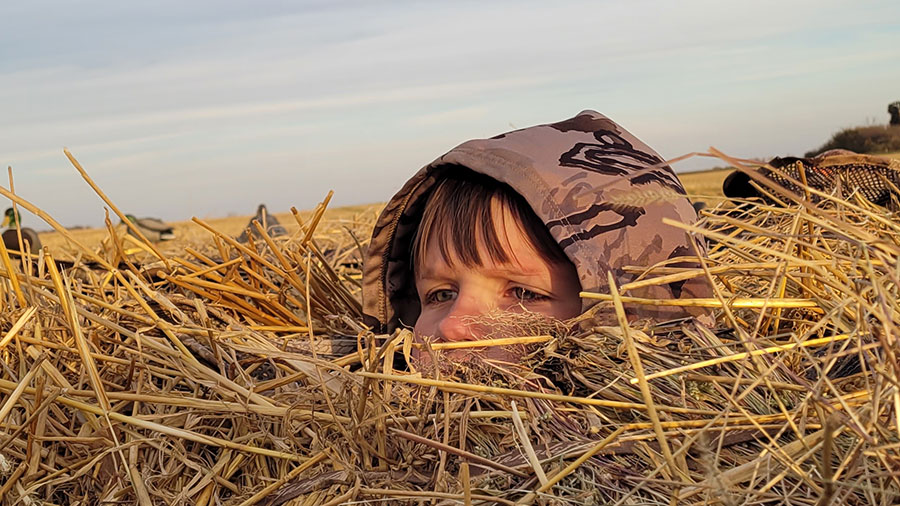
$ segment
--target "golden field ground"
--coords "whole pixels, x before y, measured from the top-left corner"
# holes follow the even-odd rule
[[[722,183],[732,169],[723,168],[678,174],[689,196],[695,201],[703,201],[709,206],[715,206],[723,196],[722,191]],[[317,229],[319,233],[331,230],[336,234],[346,234],[343,226],[361,223],[372,223],[384,204],[373,204],[343,207],[328,210],[325,215],[322,226]],[[192,221],[172,222],[178,240],[161,244],[160,249],[179,251],[185,246],[195,245],[209,242],[212,235]],[[249,221],[252,215],[210,219],[205,221],[215,229],[227,235],[238,236]],[[68,245],[65,238],[57,232],[45,232],[40,234],[43,244],[48,246],[52,254],[58,258],[72,258],[76,250]],[[104,228],[69,230],[72,236],[89,248],[97,248],[108,234]],[[272,213],[291,234],[299,231],[299,224],[290,212]],[[300,213],[303,220],[308,220],[312,212],[307,210]],[[882,155],[900,159],[900,152]],[[124,225],[117,225],[117,231],[124,232]],[[369,238],[358,238],[365,241]]]
[[[322,224],[316,229],[319,234],[332,230],[336,234],[346,234],[342,226],[360,223],[372,223],[385,203],[372,204],[334,208],[326,211]],[[689,194],[695,199],[704,201],[713,206],[722,195],[721,188],[722,182],[730,171],[725,169],[695,172],[680,175]],[[173,241],[161,243],[157,246],[164,251],[181,251],[184,246],[194,246],[211,241],[211,234],[193,221],[171,222],[177,239]],[[254,215],[247,215],[203,220],[219,232],[234,237],[239,236]],[[62,259],[71,259],[76,253],[76,249],[69,245],[65,237],[54,231],[40,233],[42,243],[47,246],[55,257]],[[101,241],[108,237],[108,231],[102,228],[69,229],[70,234],[77,240],[92,250],[101,246]],[[273,214],[290,234],[299,232],[299,225],[291,212],[278,212]],[[309,209],[299,212],[304,222],[308,220],[312,213]],[[124,233],[125,225],[116,225],[116,233]]]
[[[327,210],[317,229],[317,238],[322,242],[322,237],[335,236],[336,241],[343,243],[347,240],[347,229],[357,229],[356,225],[373,223],[384,204],[370,204],[364,205],[343,207]],[[180,253],[186,245],[201,250],[206,250],[212,242],[212,234],[193,221],[171,222],[177,240],[157,243],[157,248],[166,253]],[[43,245],[47,246],[53,256],[59,259],[72,259],[77,253],[77,248],[71,246],[63,235],[55,231],[39,233]],[[252,218],[252,215],[209,219],[202,221],[223,234],[233,237],[239,236]],[[102,242],[108,238],[108,231],[102,228],[69,229],[69,234],[80,243],[93,250],[102,247]],[[300,233],[300,225],[291,212],[272,213],[290,234]],[[305,224],[312,216],[312,210],[306,210],[299,213],[301,219]],[[124,235],[125,226],[121,224],[115,226],[116,233]],[[369,237],[363,237],[360,241],[367,241]],[[125,246],[135,246],[131,242]]]

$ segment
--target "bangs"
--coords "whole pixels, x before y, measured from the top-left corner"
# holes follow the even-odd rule
[[[436,244],[444,261],[449,264],[460,262],[467,267],[483,266],[487,260],[497,263],[506,263],[514,259],[507,249],[506,231],[511,226],[519,227],[533,248],[545,260],[551,263],[568,263],[568,258],[550,234],[543,222],[539,219],[523,197],[507,185],[489,177],[459,166],[437,183],[426,204],[412,247],[412,264],[416,272],[420,269],[426,247],[430,244]],[[507,210],[514,223],[506,223]]]

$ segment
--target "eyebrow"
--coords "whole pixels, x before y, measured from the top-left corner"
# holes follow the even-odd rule
[[[543,273],[537,270],[531,270],[504,268],[485,268],[482,266],[481,268],[486,275],[494,277],[509,277],[512,275],[519,278],[543,278]],[[443,279],[448,276],[438,274],[433,267],[424,267],[419,274],[414,277],[417,279]]]
[[[497,268],[495,269],[485,269],[484,272],[489,275],[500,276],[505,276],[509,274],[513,274],[519,277],[525,277],[534,278],[541,277],[543,273],[539,272],[538,270],[512,269]]]

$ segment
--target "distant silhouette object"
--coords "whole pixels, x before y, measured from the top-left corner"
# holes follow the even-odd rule
[[[2,227],[9,227],[2,234],[4,245],[8,251],[20,251],[20,245],[16,225],[20,223],[20,215],[11,207],[6,210],[4,215]],[[39,254],[42,245],[37,233],[32,228],[22,227],[21,231],[23,246],[33,254]]]
[[[172,227],[161,220],[156,218],[147,217],[143,218],[137,218],[132,215],[126,215],[126,218],[134,224],[149,241],[156,242],[174,240],[176,237]],[[133,235],[128,227],[127,233]]]
[[[891,126],[900,126],[900,101],[896,101],[888,105],[888,111],[891,116],[890,123]]]
[[[871,202],[886,207],[891,206],[891,196],[895,188],[900,187],[900,161],[876,156],[859,154],[846,150],[837,149],[827,151],[814,157],[805,158],[789,157],[776,157],[767,164],[799,182],[803,181],[802,168],[809,187],[828,193],[832,192],[839,184],[848,193],[855,190]],[[751,177],[742,172],[735,171],[726,178],[723,184],[723,193],[730,198],[751,198],[758,197],[768,200],[750,184]],[[805,194],[803,189],[777,172],[765,167],[756,168],[756,173],[772,182],[769,186],[781,186],[800,196]],[[821,199],[813,194],[811,200],[816,202]]]
[[[242,243],[248,242],[248,229],[254,239],[263,239],[260,235],[253,224],[253,221],[258,221],[270,237],[274,237],[286,235],[287,231],[279,222],[275,216],[269,214],[265,204],[260,204],[257,209],[256,215],[250,220],[237,240]]]

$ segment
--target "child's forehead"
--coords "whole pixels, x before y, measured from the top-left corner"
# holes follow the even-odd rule
[[[472,245],[477,253],[479,267],[488,270],[503,270],[514,268],[524,271],[540,271],[542,265],[549,263],[534,245],[534,237],[526,230],[527,226],[506,209],[501,220],[497,214],[493,222],[494,234],[508,261],[502,262],[492,255],[481,231],[482,223],[474,224],[476,230]],[[453,243],[453,235],[449,227],[438,227],[439,233],[430,236],[425,246],[424,257],[425,268],[433,262],[440,262],[451,267],[460,267],[466,265],[460,254],[461,246]],[[446,256],[442,254],[441,244],[445,245]]]
[[[504,245],[507,250],[514,248],[523,243],[533,250],[534,248],[530,239],[534,237],[535,231],[514,212],[509,202],[499,198],[495,195],[491,197],[489,204],[490,214],[490,223],[496,236]],[[467,216],[451,217],[439,215],[435,223],[443,239],[451,237],[451,232],[454,227],[472,227],[475,231],[476,244],[483,247],[483,229],[486,224],[475,216]],[[445,223],[446,220],[451,220],[451,223]]]
[[[548,272],[550,268],[550,263],[542,258],[532,247],[530,251],[523,251],[507,250],[508,260],[500,261],[492,257],[485,248],[479,247],[479,254],[478,259],[474,265],[467,265],[451,247],[446,257],[441,253],[439,247],[426,248],[424,257],[416,273],[416,278],[439,278],[445,276],[448,272],[473,271],[491,277],[509,277],[513,275],[524,276],[540,276]]]

